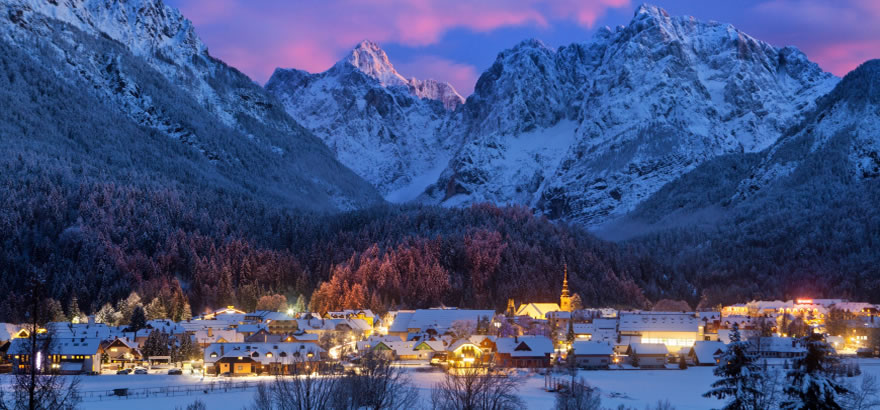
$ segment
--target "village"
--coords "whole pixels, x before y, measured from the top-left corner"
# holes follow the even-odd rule
[[[264,311],[244,312],[230,305],[184,321],[151,318],[141,326],[109,326],[89,317],[85,323],[53,322],[35,331],[53,341],[38,353],[37,365],[61,374],[95,375],[140,373],[195,374],[205,377],[228,377],[301,373],[324,365],[357,366],[359,358],[367,354],[381,355],[401,365],[430,365],[442,367],[483,367],[541,369],[565,366],[583,369],[670,369],[716,365],[735,328],[751,345],[757,357],[777,363],[795,360],[807,353],[799,338],[811,334],[822,334],[841,357],[873,357],[877,354],[880,305],[836,299],[800,299],[785,301],[757,301],[721,307],[717,310],[688,312],[619,310],[608,308],[580,308],[577,296],[570,293],[566,274],[558,303],[521,302],[509,301],[506,311],[460,309],[448,307],[393,311],[381,316],[365,308],[327,312]],[[0,328],[0,349],[4,371],[15,373],[28,370],[31,328],[4,323]]]

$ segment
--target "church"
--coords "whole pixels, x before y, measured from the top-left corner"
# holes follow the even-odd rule
[[[564,279],[559,303],[525,303],[520,305],[516,310],[513,298],[508,300],[507,314],[511,316],[528,316],[537,319],[546,319],[549,312],[572,312],[572,300],[573,296],[570,292],[568,284],[567,265],[564,268]]]

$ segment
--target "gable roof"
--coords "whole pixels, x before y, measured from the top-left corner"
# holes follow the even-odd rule
[[[594,355],[609,356],[613,354],[613,348],[608,342],[592,341],[575,341],[572,345],[573,350],[575,355]]]
[[[312,343],[273,343],[215,343],[205,348],[204,353],[205,362],[214,362],[222,357],[248,357],[263,364],[278,363],[289,363],[295,360],[295,352],[300,354],[296,360],[306,360],[313,361],[320,360],[320,355],[325,350]],[[314,357],[308,358],[307,353],[312,353]],[[212,354],[216,354],[216,357],[211,357]]]
[[[521,336],[516,338],[496,338],[496,344],[498,353],[505,354],[509,354],[515,357],[522,357],[543,356],[554,352],[553,342],[545,336]]]
[[[690,351],[700,363],[715,363],[715,357],[725,351],[727,347],[723,342],[717,341],[696,341]]]
[[[547,313],[560,311],[560,306],[556,303],[528,303],[520,306],[516,313],[516,316],[525,316],[525,315],[534,317],[545,318]],[[534,316],[528,312],[535,312]]]
[[[667,346],[663,344],[641,343],[631,343],[627,349],[627,354],[648,355],[667,355],[668,351]]]

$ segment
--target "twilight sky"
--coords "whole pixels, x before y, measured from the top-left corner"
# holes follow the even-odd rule
[[[328,69],[364,38],[379,43],[400,73],[407,77],[430,78],[451,82],[464,97],[470,94],[480,73],[490,66],[498,52],[528,38],[538,38],[552,47],[589,40],[597,27],[627,25],[639,3],[625,0],[165,0],[191,20],[212,54],[244,72],[262,85],[276,67],[297,68],[317,73]],[[841,76],[869,58],[880,58],[880,0],[748,0],[724,1],[657,0],[657,4],[673,15],[691,15],[703,20],[712,20],[731,23],[752,36],[777,46],[796,45],[825,70]]]

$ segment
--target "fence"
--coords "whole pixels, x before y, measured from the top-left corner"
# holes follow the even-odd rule
[[[562,390],[572,391],[572,387],[582,389],[590,389],[592,388],[577,381],[573,381],[570,377],[555,377],[549,373],[545,376],[544,385],[544,389],[549,392],[556,392]]]
[[[220,381],[216,382],[186,385],[154,387],[138,388],[123,388],[103,390],[85,391],[80,392],[81,397],[84,402],[92,402],[112,400],[117,400],[140,399],[154,397],[164,397],[185,396],[203,394],[234,392],[246,391],[256,388],[262,381]]]

